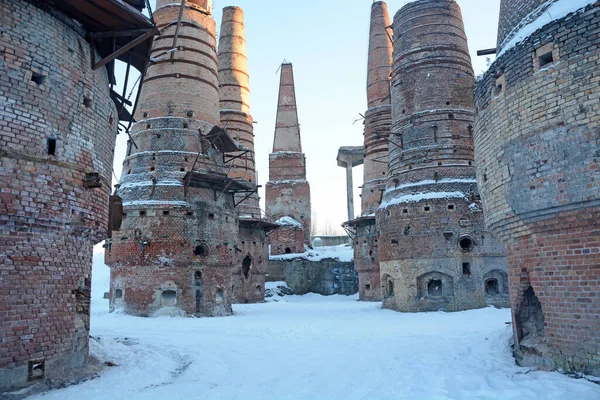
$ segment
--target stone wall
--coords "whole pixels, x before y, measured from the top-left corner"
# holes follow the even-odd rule
[[[600,34],[600,2],[596,2],[583,10],[547,25],[497,59],[476,89],[477,114],[475,142],[478,177],[488,227],[505,241],[509,262],[509,278],[517,359],[521,365],[539,365],[600,375],[600,298],[597,293],[600,282],[600,222],[600,166]]]
[[[275,272],[271,275],[278,275],[283,269],[286,284],[292,289],[296,295],[301,295],[309,293],[315,293],[325,295],[331,295],[335,294],[350,295],[357,293],[358,289],[358,276],[354,270],[353,262],[343,262],[333,259],[326,259],[319,261],[311,261],[300,258],[288,260],[269,260],[269,271]]]
[[[256,221],[246,221],[241,219],[239,230],[240,251],[238,251],[238,260],[237,265],[233,269],[233,279],[232,283],[233,303],[256,303],[264,301],[264,291],[265,275],[268,269],[268,240],[265,231],[258,226]]]
[[[108,225],[108,199],[111,188],[112,159],[118,120],[116,108],[109,96],[109,82],[106,68],[92,71],[90,47],[81,28],[72,19],[55,12],[46,11],[44,3],[19,0],[0,0],[0,9],[0,158],[0,263],[2,270],[0,287],[0,391],[46,377],[56,378],[71,369],[80,372],[88,357],[89,302],[91,279],[92,247],[105,238]],[[88,188],[84,183],[87,174],[97,174],[102,187]]]

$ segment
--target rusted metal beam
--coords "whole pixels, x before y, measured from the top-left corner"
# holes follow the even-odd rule
[[[97,63],[93,64],[92,68],[94,71],[97,70],[108,63],[114,60],[118,57],[124,54],[133,48],[137,46],[147,40],[159,32],[156,28],[152,28],[142,35],[132,41],[101,60]]]
[[[477,53],[478,56],[491,55],[496,54],[497,52],[497,48],[494,48],[490,49],[478,50]]]

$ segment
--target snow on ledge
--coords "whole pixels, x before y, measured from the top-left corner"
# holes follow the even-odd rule
[[[282,226],[291,226],[299,228],[303,228],[303,224],[300,222],[289,216],[284,216],[274,222]]]
[[[501,57],[504,53],[521,43],[538,30],[542,28],[546,25],[552,22],[563,18],[569,14],[581,10],[585,7],[596,2],[598,0],[557,0],[554,4],[550,5],[541,15],[531,22],[519,28],[508,42],[503,46],[501,51],[497,54],[497,58]],[[529,14],[531,16],[538,12],[543,5],[541,5]]]
[[[378,209],[384,209],[390,206],[400,204],[407,203],[411,203],[418,202],[424,200],[437,199],[460,198],[467,199],[467,195],[463,192],[457,191],[452,192],[435,192],[425,193],[409,194],[400,196],[387,201],[382,202]]]
[[[351,245],[347,244],[342,244],[344,245],[319,247],[312,249],[306,248],[304,253],[272,255],[268,259],[277,261],[288,260],[301,259],[318,262],[327,259],[333,259],[342,262],[352,262],[354,258],[354,251]]]

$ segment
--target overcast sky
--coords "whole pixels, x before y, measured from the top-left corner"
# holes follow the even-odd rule
[[[272,150],[279,81],[277,70],[284,59],[293,63],[303,148],[307,161],[307,178],[311,186],[312,207],[321,231],[333,229],[343,234],[340,224],[347,220],[345,170],[337,166],[336,157],[339,146],[363,145],[363,125],[361,121],[353,123],[366,109],[366,70],[371,0],[297,0],[276,2],[264,0],[215,0],[213,4],[213,14],[219,25],[223,6],[238,5],[244,8],[251,84],[251,113],[255,121],[255,141],[258,175],[264,207],[264,186],[268,178],[268,155]],[[476,50],[495,47],[500,0],[457,0],[462,9],[475,75],[487,70],[486,57],[476,57]],[[118,136],[115,157],[115,174],[120,178],[121,166],[125,151],[127,136],[122,134]],[[354,169],[355,203],[355,216],[360,213],[359,187],[362,183],[362,166]],[[408,0],[389,0],[388,5],[391,18]]]

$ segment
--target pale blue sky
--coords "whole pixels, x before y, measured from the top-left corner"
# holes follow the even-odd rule
[[[345,171],[335,163],[339,146],[362,145],[363,122],[352,123],[366,111],[366,64],[371,0],[312,0],[276,2],[261,0],[215,0],[213,4],[213,13],[219,27],[223,6],[238,5],[244,8],[251,84],[251,113],[255,120],[255,142],[259,184],[263,185],[260,196],[264,198],[264,186],[268,178],[268,155],[272,149],[279,80],[277,69],[284,59],[293,63],[303,148],[307,159],[307,177],[311,185],[313,209],[321,232],[329,226],[342,234],[341,223],[347,219]],[[487,69],[486,57],[476,57],[476,50],[495,47],[500,0],[457,0],[462,9],[475,73],[479,74]],[[119,178],[125,150],[126,135],[119,135],[115,157],[115,172]],[[362,183],[362,167],[354,168],[355,203],[357,216],[360,211],[359,187]],[[388,5],[391,19],[408,0],[389,0]]]

